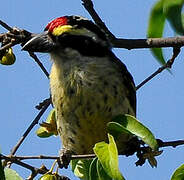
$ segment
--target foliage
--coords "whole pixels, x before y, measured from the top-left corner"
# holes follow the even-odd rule
[[[18,175],[16,171],[10,168],[5,168],[4,173],[5,171],[5,179],[8,180],[23,180],[23,178],[22,178]]]
[[[124,178],[119,170],[118,164],[118,152],[115,141],[114,142],[114,137],[116,138],[120,135],[126,133],[140,137],[143,141],[152,147],[153,150],[157,150],[158,146],[157,142],[152,133],[149,129],[142,124],[135,118],[133,116],[127,115],[120,115],[112,119],[117,122],[112,122],[108,123],[108,127],[109,131],[113,136],[109,134],[108,135],[109,143],[104,142],[100,142],[96,144],[95,143],[94,151],[97,157],[92,160],[72,160],[72,170],[77,177],[84,180],[124,180]],[[156,161],[153,157],[151,158],[155,160]]]
[[[171,178],[171,180],[184,180],[184,164],[183,164],[178,168],[176,169]]]
[[[47,118],[46,122],[42,122],[40,125],[41,127],[36,130],[36,132],[37,136],[41,138],[45,138],[49,137],[53,135],[57,135],[58,133],[57,134],[56,120],[55,113],[55,109],[52,109],[49,114]]]
[[[154,150],[156,150],[158,149],[158,145],[156,140],[154,136],[150,130],[141,123],[134,117],[130,115],[126,114],[127,115],[120,115],[116,116],[113,120],[113,122],[108,123],[108,129],[109,131],[114,137],[119,136],[120,133],[126,133],[130,134],[135,135],[138,137],[147,144]]]
[[[166,21],[164,20],[168,20],[171,25],[171,26],[175,33],[183,35],[184,30],[183,27],[182,12],[182,8],[184,1],[182,0],[173,0],[175,1],[169,0],[158,0],[153,7],[151,11],[150,16],[148,28],[147,33],[147,37],[152,38],[158,38],[163,36],[164,29]],[[151,50],[154,56],[155,56],[159,63],[164,64],[165,64],[165,60],[163,56],[163,52],[161,48],[152,48]]]

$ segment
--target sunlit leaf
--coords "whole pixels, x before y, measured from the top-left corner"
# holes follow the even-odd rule
[[[109,144],[102,142],[96,143],[94,148],[93,149],[104,170],[112,179],[117,180],[124,180],[123,176],[122,175],[119,170],[118,155],[117,147],[116,146],[113,136],[112,136],[109,134],[108,133]]]
[[[184,0],[164,0],[163,7],[163,12],[167,19],[170,23],[174,31],[179,34],[183,35],[184,33],[182,22],[182,5],[183,7]]]
[[[184,164],[182,165],[178,168],[176,169],[171,178],[171,180],[184,180]]]
[[[5,173],[5,179],[8,180],[22,180],[24,179],[20,177],[16,171],[10,168],[6,168],[4,169]]]
[[[49,137],[53,135],[57,135],[58,134],[57,130],[55,110],[56,109],[52,109],[49,114],[47,119],[46,122],[43,122],[39,125],[42,127],[39,127],[36,131],[37,136],[42,137],[40,138],[45,138]]]
[[[129,133],[131,133],[137,136],[143,141],[150,146],[153,150],[157,150],[158,149],[158,145],[157,141],[151,131],[145,126],[141,123],[134,117],[130,115],[126,114],[124,115],[120,115],[116,116],[113,120],[115,122],[112,122],[108,123],[108,131],[113,134],[114,134],[114,131],[118,131],[118,133],[121,133],[122,130],[123,134],[125,131],[129,131]]]
[[[164,29],[165,21],[165,15],[163,13],[163,1],[165,0],[160,0],[156,2],[151,11],[147,33],[147,37],[150,38],[158,38],[162,37]],[[151,50],[154,56],[155,56],[159,63],[164,64],[165,64],[166,61],[165,61],[162,50],[161,48],[152,48]]]
[[[82,159],[84,160],[72,160],[71,164],[72,168],[73,173],[74,171],[75,176],[79,177],[80,179],[89,180],[89,173],[90,165],[92,161],[92,159],[87,159],[89,160]]]

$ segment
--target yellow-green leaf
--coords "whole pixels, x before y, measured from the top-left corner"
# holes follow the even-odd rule
[[[118,131],[118,133],[121,133],[122,130],[123,134],[125,131],[129,131],[129,133],[131,133],[139,137],[143,141],[150,146],[153,150],[157,150],[158,149],[158,145],[157,141],[151,131],[145,126],[141,123],[134,117],[130,115],[126,114],[124,115],[120,115],[116,116],[113,120],[115,122],[111,122],[107,124],[108,129],[110,133],[114,134],[114,131]]]
[[[38,137],[42,138],[46,138],[51,136],[55,134],[52,133],[49,133],[44,127],[40,127],[40,128],[36,130],[36,133]]]
[[[94,148],[93,149],[104,170],[112,179],[117,180],[124,180],[124,178],[120,172],[119,170],[118,153],[117,149],[113,136],[112,136],[109,134],[108,133],[109,144],[102,142],[96,143]]]
[[[163,1],[165,0],[160,0],[156,2],[152,9],[150,14],[148,28],[147,33],[147,37],[150,38],[158,38],[162,37],[164,29],[165,21],[165,15],[163,13]],[[152,48],[151,51],[152,53],[158,61],[160,63],[163,65],[166,62],[164,58],[163,53],[161,48]]]
[[[16,171],[10,168],[6,168],[4,169],[5,175],[5,179],[8,180],[22,180],[24,179],[20,177]]]
[[[171,180],[184,180],[184,164],[182,165],[178,168],[176,169],[171,178]]]
[[[40,125],[41,127],[36,130],[37,137],[38,136],[42,138],[46,138],[49,137],[53,135],[57,135],[58,134],[57,129],[56,120],[55,109],[52,109],[49,114],[47,119],[46,122],[42,122]]]
[[[104,170],[99,160],[97,160],[97,165],[96,163],[97,171],[98,179],[101,180],[114,180],[112,178],[108,176],[108,175]]]

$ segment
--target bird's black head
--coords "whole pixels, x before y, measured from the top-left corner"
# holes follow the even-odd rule
[[[102,54],[102,49],[109,49],[110,45],[104,32],[95,24],[91,21],[87,19],[80,16],[64,16],[55,19],[50,22],[46,27],[43,33],[35,35],[32,39],[31,39],[23,46],[23,50],[25,50],[35,52],[51,52],[58,48],[64,48],[62,49],[69,47],[77,50],[83,54],[86,55],[92,55],[95,51],[98,55]]]

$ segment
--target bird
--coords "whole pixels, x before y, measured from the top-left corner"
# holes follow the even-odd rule
[[[52,64],[50,75],[50,87],[52,102],[56,112],[56,118],[57,130],[62,142],[63,148],[69,152],[76,155],[93,153],[93,148],[96,143],[103,141],[107,141],[107,123],[112,121],[113,118],[121,114],[128,114],[136,116],[136,90],[133,78],[122,61],[118,59],[112,51],[112,46],[105,32],[97,25],[90,20],[81,16],[73,15],[69,15],[56,18],[47,24],[43,32],[38,34],[35,34],[24,44],[22,49],[27,51],[34,52],[49,53],[51,58]],[[125,154],[128,142],[133,138],[129,135],[123,135],[116,139],[119,154]]]

